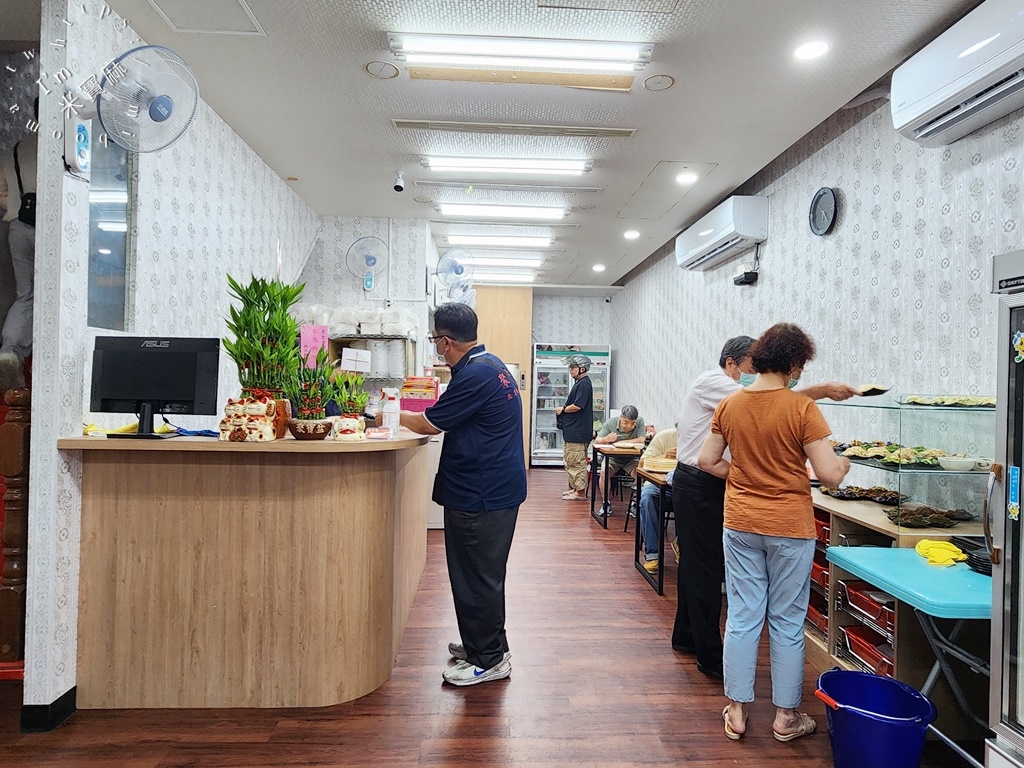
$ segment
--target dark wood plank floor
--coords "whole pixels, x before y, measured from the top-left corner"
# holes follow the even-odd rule
[[[670,631],[675,608],[675,565],[670,561],[664,598],[656,595],[632,565],[632,533],[622,534],[621,502],[607,532],[590,519],[587,504],[557,499],[566,482],[560,470],[531,470],[529,499],[523,508],[509,565],[508,628],[513,655],[512,679],[461,689],[441,685],[441,671],[448,663],[446,642],[458,639],[445,568],[442,531],[429,532],[427,565],[393,676],[380,690],[349,704],[313,710],[186,710],[81,711],[52,733],[21,735],[16,728],[21,691],[15,683],[0,683],[0,767],[135,766],[146,768],[276,766],[591,766],[830,766],[831,758],[822,705],[812,696],[816,674],[807,668],[804,707],[818,719],[821,733],[783,745],[771,739],[772,707],[765,641],[747,738],[735,743],[724,738],[721,710],[725,703],[721,685],[696,671],[693,660],[670,650]],[[929,745],[924,767],[961,765],[940,744]]]

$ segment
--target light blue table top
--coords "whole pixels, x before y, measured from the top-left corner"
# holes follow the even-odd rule
[[[832,547],[827,550],[828,560],[861,579],[887,592],[900,601],[908,604],[934,617],[952,619],[987,619],[991,618],[992,578],[969,569],[966,563],[958,563],[949,567],[932,566],[912,548]]]

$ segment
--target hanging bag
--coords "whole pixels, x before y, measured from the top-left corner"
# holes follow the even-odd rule
[[[14,146],[14,163],[21,203],[18,213],[18,220],[25,224],[34,228],[36,223],[36,192],[25,193],[20,170],[20,164],[18,158],[18,148],[20,142]]]

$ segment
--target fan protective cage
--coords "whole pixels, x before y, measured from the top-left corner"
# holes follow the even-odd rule
[[[128,51],[109,64],[100,85],[102,92],[97,99],[97,113],[102,126],[110,140],[131,152],[155,152],[166,148],[181,138],[195,118],[199,100],[198,84],[188,64],[174,52],[162,46],[142,46]]]
[[[373,236],[364,236],[352,243],[346,254],[346,266],[353,275],[362,279],[368,271],[377,276],[386,268],[389,256],[387,243],[379,237]]]

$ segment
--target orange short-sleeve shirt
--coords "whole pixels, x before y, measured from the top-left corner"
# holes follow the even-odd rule
[[[731,455],[731,466],[726,485],[724,524],[726,528],[769,536],[809,539],[815,537],[809,478],[803,446],[828,436],[831,432],[815,401],[786,389],[752,391],[744,389],[732,394],[720,403],[713,417],[711,431],[724,437]]]

